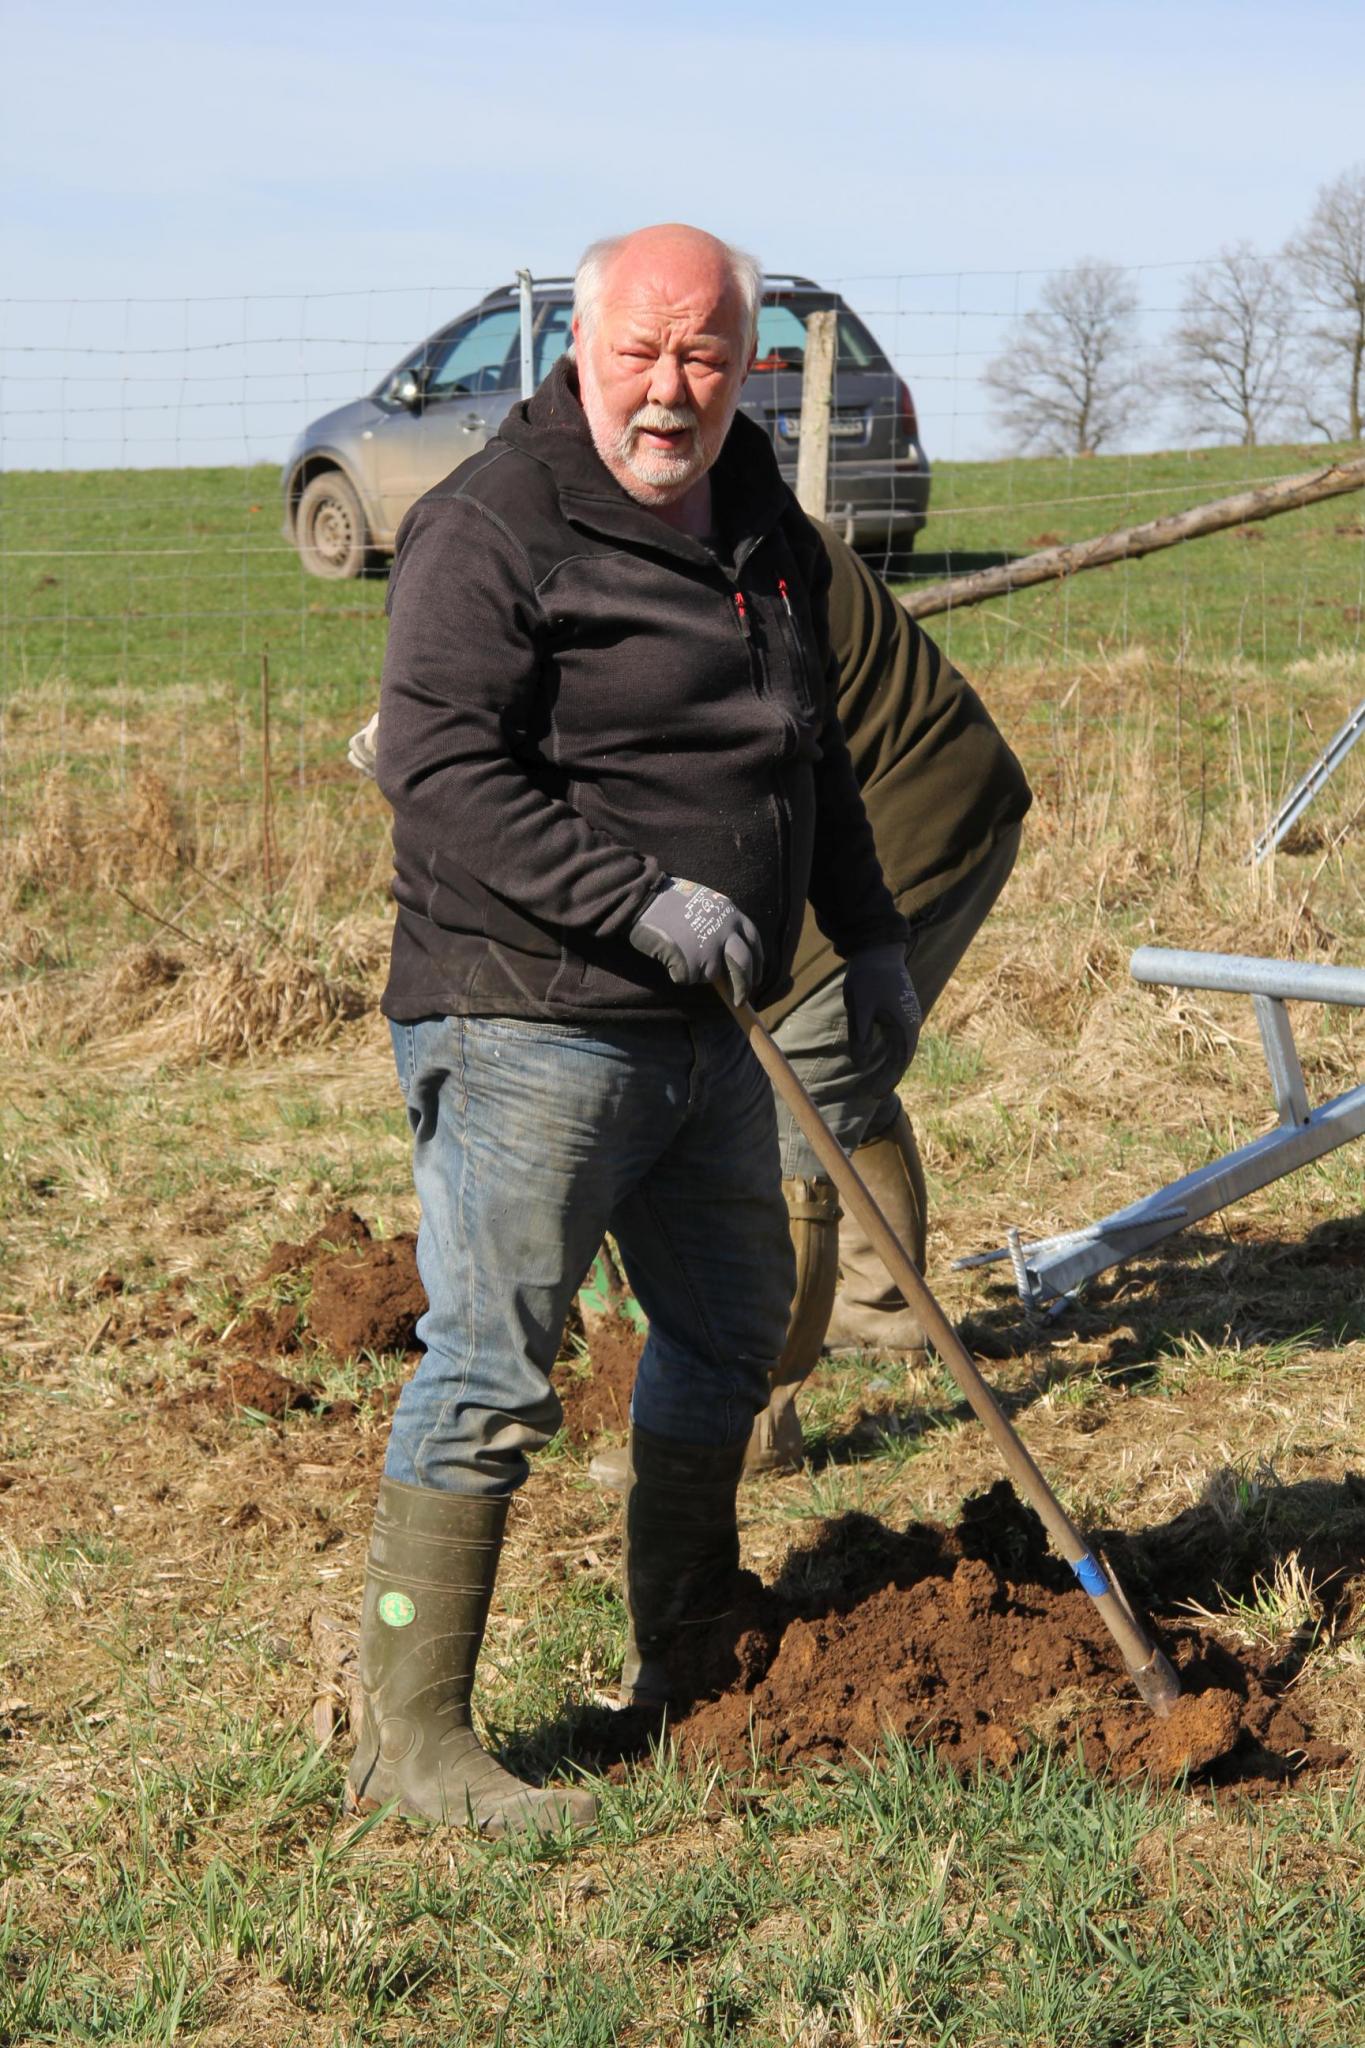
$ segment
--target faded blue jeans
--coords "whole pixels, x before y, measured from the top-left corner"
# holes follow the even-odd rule
[[[426,1352],[398,1402],[384,1467],[387,1477],[412,1485],[490,1497],[510,1494],[528,1475],[527,1455],[555,1433],[563,1412],[550,1380],[568,1309],[607,1230],[651,1326],[637,1374],[631,1417],[657,1435],[719,1446],[747,1437],[784,1341],[795,1273],[779,1173],[772,1090],[732,1019],[722,1013],[712,1022],[584,1026],[500,1018],[447,1017],[391,1025],[396,1062],[414,1138],[414,1177],[422,1210],[416,1256],[430,1306],[416,1328]]]

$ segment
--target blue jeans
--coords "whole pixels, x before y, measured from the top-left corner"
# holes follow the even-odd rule
[[[714,1022],[584,1026],[500,1018],[447,1017],[390,1025],[398,1071],[414,1137],[414,1176],[422,1211],[416,1256],[430,1306],[416,1328],[425,1353],[396,1408],[384,1469],[387,1477],[413,1485],[490,1497],[509,1494],[527,1477],[527,1455],[554,1434],[563,1413],[550,1378],[570,1305],[608,1229],[650,1325],[633,1395],[632,1419],[655,1434],[719,1447],[748,1435],[784,1341],[795,1271],[780,1180],[771,1088],[732,1020],[721,1013]]]

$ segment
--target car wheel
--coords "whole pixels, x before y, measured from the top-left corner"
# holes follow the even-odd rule
[[[363,510],[356,492],[341,471],[331,470],[312,478],[300,497],[295,523],[296,543],[303,567],[312,575],[329,580],[343,580],[358,577],[367,564],[368,538]]]

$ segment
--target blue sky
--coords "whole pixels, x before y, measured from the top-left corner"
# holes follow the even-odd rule
[[[842,281],[916,380],[929,445],[965,453],[989,433],[974,375],[1015,307],[1027,303],[1042,273],[1089,253],[1147,266],[1140,293],[1154,324],[1179,296],[1179,268],[1241,237],[1274,248],[1306,215],[1318,185],[1365,152],[1365,9],[1352,0],[1297,5],[978,5],[969,9],[759,0],[725,12],[586,4],[319,5],[102,8],[9,0],[0,100],[5,462],[167,460],[281,452],[290,406],[350,396],[427,328],[524,264],[543,274],[568,269],[586,239],[656,217],[688,217],[742,242],[771,265]],[[194,337],[193,378],[214,350],[223,373],[201,436],[178,419],[158,440],[127,398]],[[116,433],[107,433],[117,381],[124,399]]]

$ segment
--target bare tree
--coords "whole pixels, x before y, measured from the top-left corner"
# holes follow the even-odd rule
[[[1295,322],[1292,300],[1279,267],[1245,242],[1226,248],[1192,275],[1182,303],[1182,320],[1173,335],[1175,389],[1184,397],[1194,431],[1217,435],[1236,425],[1242,445],[1253,447],[1290,398],[1293,385],[1291,361]]]
[[[1365,166],[1363,162],[1320,189],[1308,224],[1286,246],[1286,255],[1304,291],[1327,316],[1312,329],[1308,338],[1309,363],[1334,391],[1327,409],[1308,403],[1309,422],[1332,439],[1344,427],[1347,438],[1358,440],[1362,435],[1362,408],[1365,403]],[[1344,385],[1344,406],[1335,410]]]
[[[1000,353],[984,372],[984,381],[997,400],[997,419],[1019,448],[1066,454],[1090,455],[1119,438],[1135,416],[1144,392],[1136,361],[1137,298],[1119,267],[1088,257],[1071,269],[1051,274],[1041,290],[1039,303],[1007,335]]]

